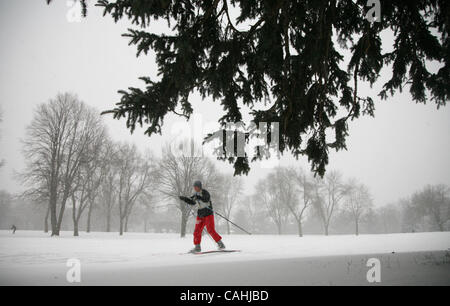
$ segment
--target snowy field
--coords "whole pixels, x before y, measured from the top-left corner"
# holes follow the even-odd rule
[[[0,231],[0,285],[72,285],[65,280],[68,269],[66,265],[69,259],[77,259],[81,264],[81,285],[370,285],[365,277],[369,268],[365,265],[370,258],[378,258],[381,263],[381,285],[450,285],[450,233],[428,233],[351,236],[308,236],[301,238],[294,236],[225,236],[224,240],[228,248],[242,250],[240,253],[196,255],[182,254],[192,247],[192,240],[190,236],[184,239],[172,234],[127,234],[120,238],[117,233],[81,233],[81,237],[72,237],[70,232],[64,232],[60,238],[52,238],[42,232],[20,231],[13,235],[8,231]],[[202,245],[204,251],[216,248],[207,235]]]

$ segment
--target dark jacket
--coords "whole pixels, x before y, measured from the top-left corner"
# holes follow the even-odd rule
[[[194,200],[194,205],[198,202],[200,201],[204,203],[207,203],[209,206],[205,208],[199,209],[198,212],[197,216],[201,218],[208,216],[213,214],[213,209],[210,194],[207,190],[203,189],[202,190],[200,195],[195,194],[190,199]]]

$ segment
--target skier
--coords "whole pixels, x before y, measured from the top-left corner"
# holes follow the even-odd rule
[[[190,251],[193,253],[201,253],[201,246],[202,233],[205,226],[208,232],[217,244],[219,250],[224,250],[225,246],[222,241],[222,237],[217,233],[215,229],[214,218],[214,212],[212,208],[211,198],[209,192],[205,189],[202,188],[202,184],[200,181],[196,181],[193,186],[196,193],[191,198],[183,197],[179,198],[184,201],[188,204],[192,206],[196,206],[198,210],[196,223],[194,233],[194,248]]]
[[[12,230],[12,234],[16,234],[15,233],[17,229],[18,228],[14,225],[12,225],[11,230]]]

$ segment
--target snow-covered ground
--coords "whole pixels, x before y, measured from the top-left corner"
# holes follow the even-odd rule
[[[243,236],[239,235],[225,236],[224,240],[228,248],[242,250],[240,253],[198,255],[182,254],[191,248],[192,241],[190,236],[184,239],[172,234],[127,234],[120,238],[117,233],[81,233],[81,237],[72,237],[70,232],[64,232],[61,237],[53,238],[41,232],[19,231],[14,235],[7,231],[0,231],[0,285],[45,285],[49,284],[68,285],[66,274],[69,269],[66,265],[69,259],[77,259],[81,264],[81,284],[89,285],[116,284],[129,285],[263,285],[366,284],[367,260],[373,257],[381,260],[382,284],[388,285],[411,284],[441,284],[450,285],[450,233],[428,233],[350,236],[308,236],[301,238],[294,236]],[[202,245],[204,251],[216,248],[209,237],[205,236]]]

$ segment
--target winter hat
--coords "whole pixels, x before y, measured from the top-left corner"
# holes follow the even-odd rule
[[[193,185],[193,187],[197,187],[201,189],[202,189],[202,185],[201,181],[195,181]]]

